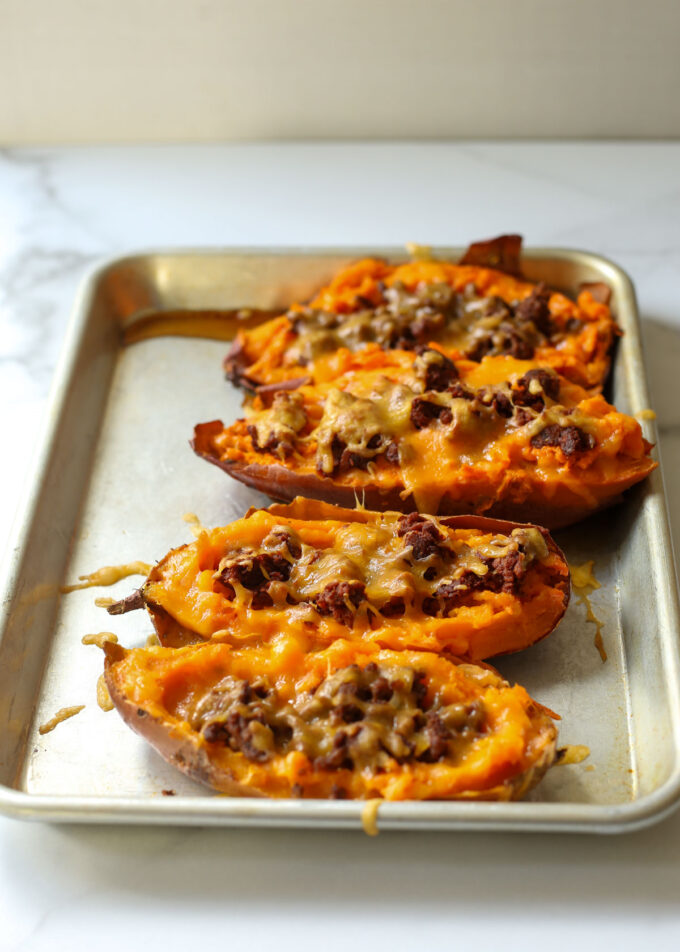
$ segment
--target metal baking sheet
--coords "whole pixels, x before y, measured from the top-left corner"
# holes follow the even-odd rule
[[[100,650],[80,643],[84,634],[114,628],[125,646],[142,645],[152,628],[143,612],[113,619],[94,604],[95,596],[127,594],[139,579],[126,579],[107,589],[87,589],[60,596],[60,587],[104,565],[155,560],[191,536],[182,514],[194,511],[206,525],[225,524],[266,499],[193,456],[187,444],[195,422],[238,416],[241,394],[226,384],[221,371],[225,342],[164,336],[123,347],[122,330],[152,313],[187,309],[187,320],[201,310],[238,307],[277,308],[307,296],[340,267],[367,252],[357,248],[336,250],[227,251],[152,253],[106,263],[86,280],[76,305],[51,398],[50,413],[24,510],[8,552],[0,625],[0,809],[9,815],[48,820],[359,828],[363,803],[234,799],[216,795],[180,775],[125,726],[115,712],[104,713],[96,704],[96,681],[103,667]],[[583,606],[575,598],[557,631],[535,647],[497,662],[502,674],[525,685],[533,696],[561,714],[560,744],[586,744],[592,752],[587,763],[553,769],[526,801],[519,803],[383,803],[378,814],[382,829],[504,829],[612,832],[641,827],[669,813],[680,795],[680,695],[676,582],[661,474],[657,471],[618,507],[556,535],[573,565],[592,558],[602,587],[591,596],[595,614],[604,621],[603,637],[609,659],[602,664]],[[582,280],[605,280],[613,289],[615,310],[623,329],[609,394],[620,409],[634,414],[649,407],[633,288],[627,276],[613,264],[590,253],[534,248],[523,259],[527,276],[573,293]],[[85,710],[44,736],[37,729],[62,707],[84,703]],[[403,261],[403,250],[373,248],[370,252]],[[457,258],[462,249],[434,249],[439,256]],[[647,437],[655,440],[654,423],[643,422]]]

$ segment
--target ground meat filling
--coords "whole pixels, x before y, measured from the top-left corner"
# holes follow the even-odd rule
[[[227,676],[198,702],[191,717],[192,726],[201,733],[206,743],[226,746],[255,762],[263,763],[278,755],[298,750],[307,756],[315,770],[360,770],[375,773],[406,763],[435,763],[443,760],[456,761],[473,742],[488,730],[482,701],[446,704],[428,686],[425,673],[406,666],[371,662],[363,667],[353,664],[336,671],[323,680],[311,691],[299,694],[287,704],[264,678],[249,682]]]
[[[519,591],[527,572],[528,563],[524,553],[520,549],[503,557],[481,559],[488,570],[486,574],[480,575],[469,569],[456,579],[442,583],[436,590],[432,599],[428,603],[428,614],[447,616],[464,602],[471,593],[482,590],[496,593],[503,592],[516,595]]]
[[[546,368],[536,368],[529,371],[517,380],[512,389],[512,402],[515,406],[528,407],[539,412],[545,407],[545,396],[554,401],[558,401],[560,388],[559,376]]]
[[[577,426],[562,426],[558,424],[550,424],[531,438],[531,446],[537,449],[545,447],[556,447],[562,450],[565,456],[569,457],[587,452],[595,446],[595,438]]]
[[[447,521],[411,513],[368,532],[350,558],[340,539],[335,547],[319,548],[302,542],[293,530],[279,525],[266,536],[260,549],[249,547],[232,551],[223,557],[214,576],[214,591],[232,601],[241,600],[253,611],[274,607],[285,612],[289,606],[297,606],[352,630],[358,623],[374,629],[412,611],[431,616],[448,616],[460,606],[473,603],[477,592],[519,594],[531,563],[548,558],[549,551],[541,531],[535,527],[514,528],[508,535],[485,535],[478,540],[447,533]]]
[[[411,292],[398,280],[389,287],[379,283],[376,300],[358,298],[359,309],[349,314],[339,314],[306,308],[287,314],[298,337],[286,355],[288,361],[305,365],[322,354],[344,347],[353,351],[370,342],[378,343],[383,349],[396,349],[413,350],[440,336],[442,332],[458,315],[459,297],[449,285],[441,283],[427,284],[421,283]]]
[[[325,587],[321,593],[314,599],[314,604],[319,614],[326,616],[331,615],[341,624],[351,627],[354,621],[355,611],[364,599],[365,595],[365,586],[363,582],[356,581],[350,582],[341,581],[331,583]]]
[[[543,283],[533,288],[528,297],[514,306],[497,298],[488,299],[485,306],[481,311],[479,320],[472,332],[472,341],[465,353],[469,359],[479,362],[484,356],[505,354],[521,359],[531,359],[534,355],[536,348],[546,343],[555,333],[556,329],[553,323],[549,307],[550,291]]]
[[[404,538],[404,545],[411,548],[414,559],[419,560],[426,559],[430,556],[441,552],[441,547],[444,541],[444,536],[433,521],[417,513],[411,513],[399,518],[397,525],[397,535]]]
[[[451,384],[458,380],[459,374],[455,364],[441,352],[431,348],[420,348],[414,366],[417,376],[422,380],[425,391],[441,392],[447,390]]]

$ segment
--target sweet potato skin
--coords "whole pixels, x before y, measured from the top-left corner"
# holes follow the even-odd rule
[[[139,700],[133,700],[125,693],[122,682],[115,676],[115,665],[124,659],[128,653],[121,645],[110,642],[104,645],[105,657],[105,679],[112,702],[122,719],[132,730],[143,738],[169,763],[194,780],[227,795],[237,797],[262,797],[266,795],[237,781],[225,771],[216,771],[206,751],[188,734],[183,734],[171,726],[166,718],[150,709],[150,705],[143,706]]]
[[[199,457],[216,466],[233,478],[277,501],[288,502],[300,495],[340,506],[351,507],[358,498],[367,508],[378,511],[416,512],[421,510],[413,495],[407,492],[402,482],[396,481],[392,486],[380,486],[369,482],[331,479],[312,472],[302,472],[285,465],[272,456],[252,454],[251,458],[224,459],[220,457],[213,444],[214,438],[226,429],[220,419],[196,425],[190,445]],[[492,518],[533,523],[554,530],[574,524],[598,511],[620,503],[624,492],[658,466],[650,458],[642,468],[624,469],[601,486],[596,501],[586,500],[573,493],[553,493],[551,499],[541,498],[541,485],[531,486],[526,478],[516,478],[515,484],[507,480],[501,493],[480,497],[473,492],[459,493],[454,497],[444,490],[434,515],[482,514]]]
[[[125,722],[156,749],[163,758],[192,779],[226,795],[248,797],[331,796],[331,788],[338,776],[347,781],[347,771],[311,770],[303,755],[295,755],[293,767],[269,779],[261,769],[245,763],[242,754],[219,751],[188,724],[163,707],[162,683],[148,691],[149,680],[143,667],[134,667],[138,658],[161,653],[166,649],[127,651],[118,644],[107,643],[105,647],[105,679],[114,705]],[[512,767],[488,765],[489,781],[472,776],[468,786],[459,782],[448,789],[440,777],[429,785],[427,766],[414,764],[414,780],[409,769],[398,768],[396,777],[386,776],[372,782],[379,784],[377,791],[371,789],[371,782],[360,777],[352,782],[350,796],[360,798],[379,795],[392,800],[417,799],[518,800],[540,780],[556,759],[557,732],[546,712],[518,688],[510,689],[495,670],[485,665],[483,676],[500,690],[509,689],[515,696],[519,690],[526,699],[522,704],[531,726],[524,753]],[[200,652],[209,665],[223,662],[229,650],[224,644],[186,650]],[[415,653],[381,652],[377,660],[400,659],[403,653],[413,665],[421,658],[433,658]],[[433,779],[441,775],[441,764],[432,766]],[[328,671],[336,670],[330,659],[324,662]],[[182,662],[180,651],[170,662]],[[452,670],[456,666],[444,661]]]

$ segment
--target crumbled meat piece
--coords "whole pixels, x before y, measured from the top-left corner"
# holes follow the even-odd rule
[[[512,403],[508,395],[502,391],[494,392],[491,404],[498,415],[504,418],[510,418],[514,412]]]
[[[324,588],[322,592],[313,599],[318,612],[323,616],[332,615],[336,621],[349,627],[353,626],[354,614],[352,606],[357,609],[365,597],[365,584],[358,581],[341,581],[331,583]]]
[[[280,554],[264,552],[257,554],[247,552],[223,559],[219,576],[219,580],[225,587],[233,589],[232,582],[237,582],[248,590],[254,591],[264,585],[269,581],[286,581],[290,578],[291,563]]]
[[[427,347],[421,349],[414,365],[417,374],[423,378],[425,391],[432,391],[441,392],[446,390],[453,382],[458,380],[459,375],[455,364],[440,351]]]
[[[427,721],[425,730],[429,743],[428,749],[424,751],[418,759],[424,762],[434,763],[442,759],[445,755],[447,751],[450,734],[444,725],[440,717],[434,712],[427,713]]]
[[[398,523],[397,534],[404,539],[405,546],[412,548],[413,557],[417,560],[425,559],[439,552],[441,545],[444,541],[444,536],[433,522],[417,513],[411,513],[400,518]]]
[[[251,608],[258,610],[271,607],[274,605],[273,600],[270,594],[265,589],[261,589],[254,592],[251,603]]]
[[[498,352],[507,354],[518,359],[530,359],[534,356],[535,348],[534,344],[523,335],[517,328],[507,326],[506,330],[503,324],[501,327],[504,331],[504,335]]]
[[[533,418],[532,414],[527,410],[523,408],[517,408],[514,413],[513,422],[518,426],[523,426],[531,421]]]
[[[534,287],[529,295],[516,306],[516,319],[520,322],[525,323],[531,322],[544,336],[549,337],[553,331],[549,304],[551,293],[544,283],[540,283]]]
[[[349,769],[353,769],[353,761],[349,755],[348,748],[349,737],[346,731],[338,731],[335,736],[333,742],[333,750],[329,753],[316,758],[313,763],[314,769],[319,770],[344,768]]]
[[[385,457],[387,461],[394,464],[399,463],[399,448],[397,442],[391,441],[386,448],[385,453]]]
[[[383,616],[387,618],[400,617],[405,614],[405,606],[404,599],[399,596],[393,596],[380,607],[380,611]]]
[[[459,381],[455,381],[449,386],[448,391],[451,396],[456,399],[464,399],[470,401],[475,400],[475,393],[466,387]]]
[[[529,407],[539,412],[544,408],[546,396],[555,401],[559,398],[560,383],[558,376],[553,372],[545,368],[536,368],[529,371],[517,380],[512,390],[512,400],[515,406]]]
[[[263,444],[259,444],[257,429],[254,425],[247,425],[247,434],[251,437],[253,448],[257,453],[273,453],[277,450],[280,455],[287,456],[291,455],[294,451],[294,445],[288,440],[282,439],[273,432],[271,432]]]
[[[523,552],[517,551],[504,556],[482,559],[488,570],[486,574],[480,575],[469,569],[464,571],[460,577],[441,584],[434,593],[434,601],[438,608],[433,614],[437,614],[440,607],[443,615],[447,615],[466,599],[466,597],[475,591],[481,590],[497,593],[503,592],[511,594],[516,594],[527,572],[527,560]]]
[[[224,721],[218,720],[208,722],[203,729],[203,736],[209,743],[224,743],[234,750],[240,751],[249,759],[261,762],[267,761],[274,751],[275,743],[274,735],[270,727],[266,725],[261,714],[251,712],[250,716],[246,716],[236,710],[231,710]]]
[[[423,429],[430,425],[434,420],[439,419],[446,424],[451,422],[452,418],[451,410],[448,408],[420,397],[415,397],[412,403],[410,415],[410,419],[415,428],[419,430]]]
[[[568,426],[564,427],[557,424],[550,424],[531,438],[531,444],[534,448],[551,447],[559,447],[567,457],[588,451],[594,447],[595,441],[592,435],[575,426]]]

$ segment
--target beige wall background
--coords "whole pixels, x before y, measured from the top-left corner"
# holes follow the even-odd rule
[[[670,137],[680,135],[680,0],[323,0],[0,0],[0,142],[7,144],[74,142],[203,141],[237,139],[379,137]]]

